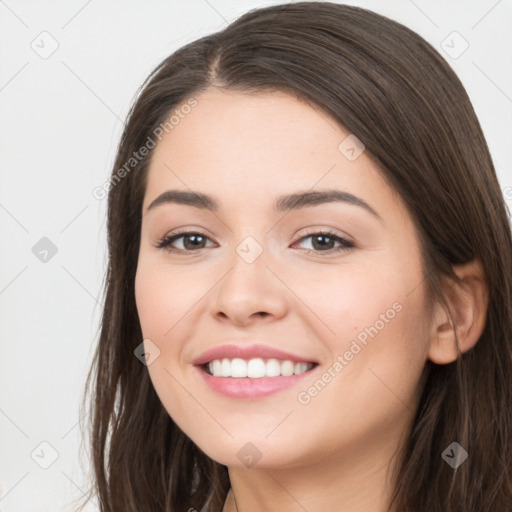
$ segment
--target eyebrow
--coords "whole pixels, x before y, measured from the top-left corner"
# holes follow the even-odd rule
[[[312,207],[326,203],[339,202],[361,207],[377,218],[382,221],[382,217],[365,201],[359,197],[347,192],[333,189],[328,190],[316,191],[306,191],[283,195],[278,197],[273,206],[274,212],[284,212],[290,210],[298,210],[303,208]],[[186,205],[215,212],[219,210],[219,203],[212,196],[199,192],[175,190],[167,190],[152,201],[146,210],[146,213],[160,205],[172,203]]]

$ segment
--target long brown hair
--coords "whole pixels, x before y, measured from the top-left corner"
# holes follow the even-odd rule
[[[178,428],[160,403],[145,367],[133,354],[143,339],[135,303],[134,284],[139,249],[143,198],[151,153],[127,167],[134,153],[149,143],[175,110],[212,85],[235,91],[284,91],[303,99],[329,115],[361,140],[389,183],[403,199],[416,226],[423,253],[425,281],[431,300],[442,300],[440,277],[453,275],[451,267],[477,259],[482,263],[490,295],[486,327],[477,345],[450,364],[439,365],[426,361],[421,399],[396,478],[392,505],[401,512],[503,512],[512,510],[512,238],[507,210],[484,136],[465,89],[450,67],[426,41],[403,25],[364,9],[325,2],[299,2],[262,8],[248,12],[222,30],[187,44],[160,63],[144,83],[130,112],[117,152],[108,194],[108,268],[105,278],[105,297],[99,340],[87,381],[90,392],[90,426],[95,485],[101,512],[221,511],[229,488],[228,468],[210,459]],[[454,470],[440,456],[454,440],[469,452],[469,460]]]

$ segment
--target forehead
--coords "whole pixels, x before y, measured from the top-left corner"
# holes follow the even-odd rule
[[[166,189],[199,190],[221,198],[221,203],[225,201],[247,206],[247,199],[260,204],[278,196],[299,190],[335,188],[368,197],[379,193],[380,202],[387,200],[396,202],[396,198],[374,163],[364,152],[355,159],[348,159],[343,151],[348,136],[354,137],[317,106],[309,104],[281,91],[260,93],[243,93],[212,88],[194,97],[197,103],[164,135],[153,151],[149,171],[144,208],[159,194]]]

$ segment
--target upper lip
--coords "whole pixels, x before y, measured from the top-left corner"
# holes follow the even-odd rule
[[[309,362],[316,363],[316,361],[266,345],[262,344],[243,345],[229,344],[224,344],[207,350],[193,360],[193,365],[202,365],[217,359],[227,358],[228,359],[239,358],[247,360],[254,358],[263,358],[267,359],[272,358],[283,360],[290,360],[294,362]]]

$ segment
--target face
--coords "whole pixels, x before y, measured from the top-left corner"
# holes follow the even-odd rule
[[[282,92],[248,94],[210,89],[196,96],[197,104],[159,142],[152,155],[143,207],[140,250],[136,278],[136,302],[146,349],[151,355],[148,371],[159,398],[176,424],[211,458],[230,467],[248,465],[257,460],[259,467],[292,467],[371,450],[375,459],[386,452],[410,424],[417,401],[420,376],[427,358],[429,329],[426,319],[426,301],[419,244],[411,219],[400,199],[381,176],[377,166],[349,134],[318,109]],[[169,191],[191,193],[178,200]],[[212,201],[199,201],[200,194],[207,194]],[[322,196],[328,190],[339,195]]]

